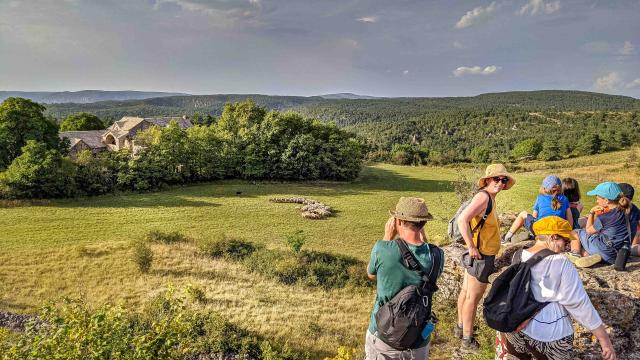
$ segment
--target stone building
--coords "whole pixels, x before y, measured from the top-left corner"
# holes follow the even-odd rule
[[[124,117],[120,120],[115,122],[105,130],[77,131],[61,132],[58,136],[62,139],[68,139],[70,143],[69,156],[73,158],[81,151],[86,150],[91,150],[94,154],[103,151],[117,151],[123,149],[128,149],[135,153],[138,148],[135,144],[135,135],[140,131],[156,126],[164,128],[168,126],[171,121],[175,121],[180,128],[188,128],[193,126],[185,115],[181,118],[175,117],[147,118],[135,117]]]

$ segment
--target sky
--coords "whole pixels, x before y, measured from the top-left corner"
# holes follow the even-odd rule
[[[507,0],[483,1],[423,0],[0,0],[0,90],[43,91],[74,91],[87,89],[165,91],[205,94],[235,93],[307,96],[343,92],[377,96],[467,96],[490,92],[550,89],[583,90],[640,97],[640,0]]]

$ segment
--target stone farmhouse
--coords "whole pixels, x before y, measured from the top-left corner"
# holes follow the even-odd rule
[[[69,156],[73,158],[81,151],[86,150],[91,150],[94,154],[103,151],[117,151],[123,149],[128,149],[135,153],[140,147],[135,144],[135,136],[138,132],[154,126],[163,127],[167,127],[171,121],[175,121],[179,127],[184,128],[192,127],[192,124],[185,115],[181,118],[177,117],[145,118],[137,117],[124,117],[120,120],[115,122],[105,130],[77,131],[71,131],[58,133],[61,139],[68,139],[70,143]]]

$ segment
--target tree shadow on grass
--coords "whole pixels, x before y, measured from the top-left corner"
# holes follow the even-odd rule
[[[298,182],[224,180],[208,183],[201,183],[176,186],[155,192],[141,193],[133,193],[129,192],[98,196],[70,199],[52,200],[41,203],[30,204],[26,206],[49,206],[65,208],[85,207],[92,208],[146,208],[169,207],[215,207],[221,205],[199,199],[208,198],[253,198],[263,196],[301,196],[309,198],[328,196],[335,197],[344,196],[365,195],[380,191],[392,191],[412,193],[439,192],[447,192],[452,191],[454,182],[445,180],[433,180],[407,176],[393,171],[374,167],[365,167],[359,177],[351,182],[314,181]]]

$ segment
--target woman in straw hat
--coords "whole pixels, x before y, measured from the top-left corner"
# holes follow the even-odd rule
[[[494,260],[500,249],[500,242],[499,223],[496,210],[495,197],[500,191],[509,189],[515,184],[515,180],[503,164],[492,164],[487,167],[484,176],[478,180],[479,191],[458,217],[458,226],[468,249],[462,258],[462,265],[465,269],[463,281],[457,304],[458,316],[458,323],[455,330],[456,336],[462,339],[462,348],[474,351],[479,349],[479,344],[472,334],[477,307],[484,293],[489,282],[488,278],[495,270]],[[489,205],[492,209],[481,226],[477,226],[481,221]],[[471,230],[479,227],[475,232]]]
[[[509,333],[497,332],[496,345],[496,359],[542,359],[566,360],[574,359],[573,348],[574,331],[569,315],[585,328],[591,331],[598,340],[602,350],[602,357],[606,360],[616,360],[616,355],[602,321],[592,304],[586,292],[576,269],[562,253],[571,236],[572,226],[568,221],[556,216],[548,216],[534,223],[533,228],[536,235],[536,244],[530,248],[523,250],[519,256],[521,261],[526,261],[540,251],[548,249],[557,254],[547,256],[531,268],[531,291],[537,301],[548,304],[521,326],[521,330]]]

